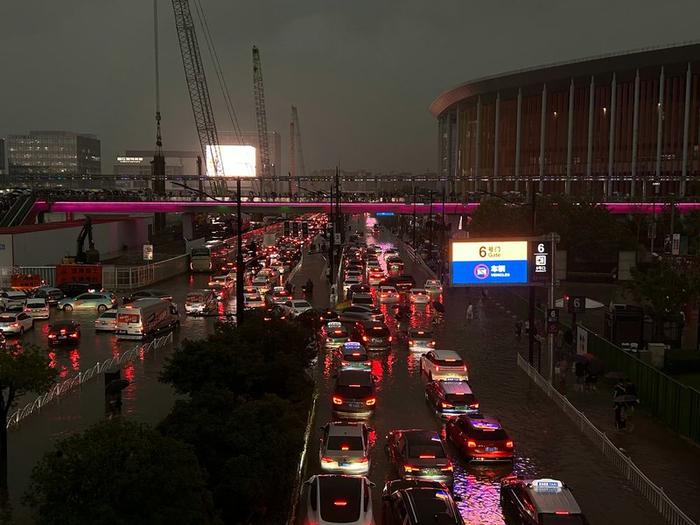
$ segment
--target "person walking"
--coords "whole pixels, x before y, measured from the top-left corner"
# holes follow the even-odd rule
[[[626,414],[627,394],[626,381],[622,380],[616,384],[613,390],[614,420],[616,429],[621,431],[626,429]]]
[[[473,305],[470,300],[468,304],[466,311],[466,317],[467,321],[469,321],[473,320],[474,316],[474,309]]]

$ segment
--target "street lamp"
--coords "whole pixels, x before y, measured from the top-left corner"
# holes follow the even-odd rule
[[[237,238],[236,277],[236,319],[237,325],[241,325],[244,319],[244,296],[243,292],[244,282],[243,278],[244,274],[244,265],[242,249],[242,225],[241,202],[241,183],[240,178],[237,178],[236,208],[237,222],[236,234]],[[217,202],[228,203],[229,202],[209,194],[202,190],[190,187],[185,184],[174,181],[169,181],[174,185],[182,187],[188,190],[211,199]]]

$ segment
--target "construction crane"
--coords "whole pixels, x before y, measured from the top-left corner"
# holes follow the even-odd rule
[[[186,80],[203,158],[211,157],[211,164],[214,168],[214,173],[210,174],[217,177],[210,182],[212,192],[216,195],[226,195],[227,189],[224,173],[217,131],[203,63],[198,43],[195,27],[190,8],[189,0],[172,0],[178,38]]]
[[[268,135],[263,79],[261,65],[260,53],[257,47],[252,47],[254,94],[255,102],[259,152],[261,166],[260,173],[262,177],[260,190],[262,194],[268,189],[265,186],[266,181],[271,181],[271,190],[277,191],[276,184],[276,180],[272,180],[272,173],[270,161],[270,155]]]
[[[291,175],[295,184],[298,184],[298,179],[306,177],[301,138],[301,134],[298,113],[296,106],[291,106],[292,117],[290,125],[290,165],[292,169]]]

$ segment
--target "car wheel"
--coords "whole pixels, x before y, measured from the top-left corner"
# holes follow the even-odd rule
[[[65,304],[62,311],[69,312],[73,311],[73,306],[69,304]]]
[[[97,309],[98,313],[102,313],[107,310],[107,307],[104,305],[98,305]]]

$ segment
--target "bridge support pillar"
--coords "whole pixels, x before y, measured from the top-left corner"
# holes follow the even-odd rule
[[[181,215],[182,227],[182,235],[184,239],[188,240],[192,240],[194,236],[193,221],[193,213],[184,213]]]

